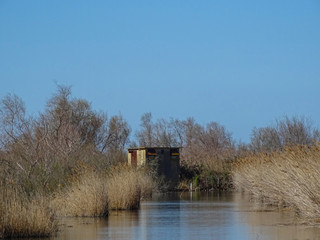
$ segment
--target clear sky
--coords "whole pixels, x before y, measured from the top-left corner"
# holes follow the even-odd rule
[[[53,1],[37,0],[28,1],[0,0],[0,98],[9,93],[14,93],[23,99],[30,114],[36,114],[44,109],[46,102],[56,90],[56,85],[71,85],[74,98],[83,98],[91,102],[94,109],[104,111],[111,115],[121,113],[134,130],[138,127],[141,115],[146,112],[151,112],[155,118],[177,118],[182,120],[192,116],[201,124],[215,121],[225,126],[233,135],[236,140],[248,141],[252,128],[270,125],[274,119],[284,116],[305,116],[311,118],[316,126],[320,125],[320,0],[242,0],[218,1],[214,0],[154,1],[105,1],[57,0]]]

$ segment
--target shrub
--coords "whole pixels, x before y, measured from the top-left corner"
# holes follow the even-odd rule
[[[303,117],[291,117],[291,119],[287,116],[282,119],[276,120],[276,125],[260,128],[253,128],[250,146],[250,150],[257,152],[271,152],[281,150],[286,146],[305,145],[311,146],[315,144],[318,139],[319,141],[319,130],[315,128],[312,124],[311,120]]]

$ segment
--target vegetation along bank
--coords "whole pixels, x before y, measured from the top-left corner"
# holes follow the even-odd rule
[[[17,96],[8,94],[0,102],[0,237],[17,237],[50,236],[58,230],[57,216],[107,216],[109,211],[120,209],[128,209],[139,208],[140,200],[151,195],[153,191],[164,190],[164,185],[149,168],[132,168],[126,165],[127,159],[125,148],[141,146],[166,147],[179,147],[181,151],[181,165],[179,190],[188,190],[191,182],[196,190],[228,190],[235,188],[246,190],[265,203],[295,208],[302,216],[315,219],[319,217],[318,206],[320,202],[316,180],[318,176],[319,145],[320,133],[309,120],[303,117],[284,117],[271,126],[253,129],[250,143],[244,144],[235,141],[225,127],[213,121],[203,126],[190,117],[185,120],[172,119],[163,119],[153,120],[151,112],[144,114],[141,118],[140,128],[132,135],[130,125],[121,115],[109,116],[105,113],[95,111],[86,100],[73,98],[70,87],[60,86],[47,103],[44,111],[36,116],[27,116],[23,101]],[[279,189],[279,181],[284,185]]]

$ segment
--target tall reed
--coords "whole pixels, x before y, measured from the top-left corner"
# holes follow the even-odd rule
[[[303,146],[299,146],[287,148],[282,151],[266,154],[261,153],[248,156],[237,161],[233,166],[233,178],[235,186],[239,189],[242,189],[252,193],[254,197],[262,201],[267,204],[292,207],[303,217],[316,219],[320,217],[320,187],[319,183],[320,175],[320,144],[312,147]]]
[[[139,208],[141,199],[150,196],[156,184],[155,183],[150,173],[144,168],[135,168],[124,164],[119,166],[114,167],[109,171],[107,185],[108,192],[109,208],[114,210],[125,209],[135,209]]]
[[[17,186],[8,184],[6,188],[2,188],[0,192],[0,238],[30,237],[46,237],[52,235],[57,231],[58,227],[57,221],[55,217],[55,213],[48,207],[48,198],[41,196],[29,196],[21,189]]]
[[[106,183],[107,181],[106,176],[101,173],[94,171],[91,169],[83,169],[75,175],[73,177],[70,184],[64,189],[56,194],[52,202],[52,207],[56,210],[59,215],[64,216],[86,217],[90,217],[105,216],[108,214],[108,201]]]
[[[139,208],[141,199],[150,196],[155,186],[154,180],[147,170],[134,168],[133,168],[124,164],[110,168],[108,172],[99,172],[86,167],[83,168],[74,175],[69,186],[57,193],[52,201],[52,206],[60,216],[74,216],[85,217],[106,216],[109,210],[130,209],[134,209]]]

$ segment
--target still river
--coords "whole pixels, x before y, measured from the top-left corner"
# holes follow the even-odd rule
[[[268,240],[279,239],[283,240],[290,239],[320,239],[320,226],[312,226],[308,224],[303,224],[294,217],[294,213],[287,211],[280,212],[276,210],[264,211],[257,211],[258,208],[252,203],[248,197],[240,193],[215,193],[213,192],[193,193],[175,193],[164,195],[154,196],[152,200],[142,202],[140,210],[134,211],[125,211],[111,212],[108,218],[68,218],[62,219],[60,230],[54,240],[103,240],[107,239],[118,240],[125,240],[129,239],[136,240],[159,240],[169,239],[176,240],[181,239],[204,240],[209,239],[226,240]]]

